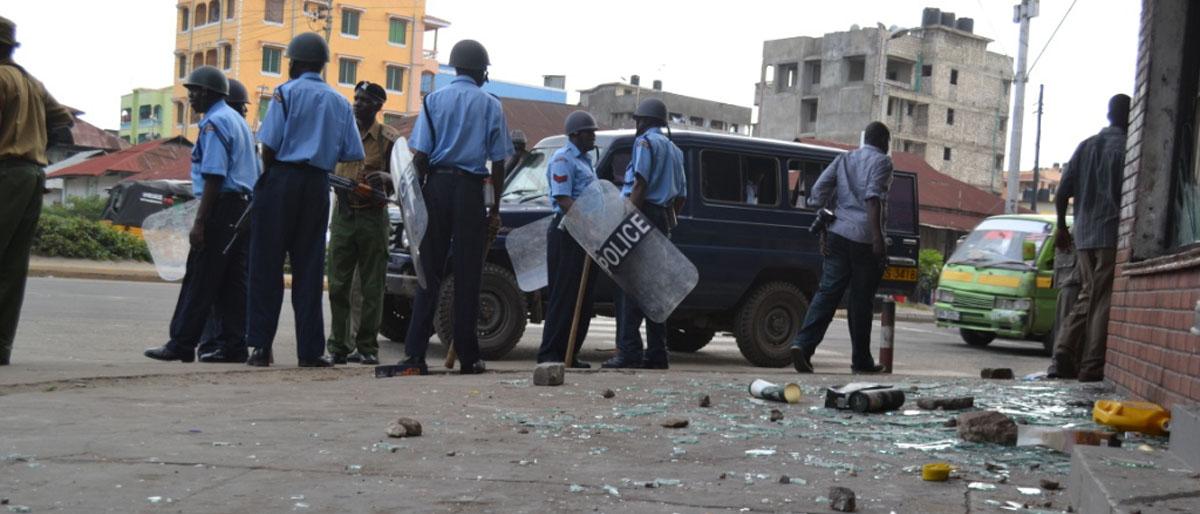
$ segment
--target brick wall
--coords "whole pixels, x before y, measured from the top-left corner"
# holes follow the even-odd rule
[[[1139,261],[1133,261],[1132,245],[1137,243],[1138,215],[1148,216],[1149,209],[1139,209],[1138,200],[1148,198],[1146,188],[1165,182],[1170,169],[1158,166],[1143,166],[1150,156],[1142,152],[1162,152],[1161,145],[1143,144],[1143,134],[1148,131],[1148,124],[1161,122],[1146,118],[1150,96],[1159,91],[1154,88],[1151,58],[1155,22],[1162,22],[1165,12],[1155,13],[1156,3],[1178,7],[1179,0],[1144,0],[1139,43],[1138,62],[1128,138],[1117,260],[1117,270],[1111,307],[1105,375],[1123,392],[1147,400],[1167,405],[1200,401],[1200,338],[1189,333],[1194,319],[1194,306],[1200,298],[1200,250],[1191,250]]]

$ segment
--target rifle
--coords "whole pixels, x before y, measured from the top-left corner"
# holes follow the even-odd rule
[[[357,193],[361,195],[373,198],[380,201],[394,203],[392,204],[400,205],[398,201],[390,197],[386,192],[375,189],[369,185],[336,175],[330,173],[329,178],[331,187],[345,191],[349,193]]]

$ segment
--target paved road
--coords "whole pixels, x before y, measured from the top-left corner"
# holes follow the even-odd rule
[[[0,385],[103,376],[135,376],[151,374],[242,369],[239,365],[160,363],[141,357],[142,349],[164,343],[179,286],[173,284],[50,278],[31,278],[29,284],[13,357],[14,366],[0,369]],[[998,341],[983,349],[963,345],[956,332],[925,323],[897,323],[896,371],[901,374],[914,375],[977,377],[980,367],[1011,367],[1019,375],[1043,370],[1046,363],[1037,343]],[[708,346],[696,354],[673,354],[672,368],[697,371],[708,370],[743,373],[756,371],[741,356],[731,335],[721,334]],[[826,341],[817,352],[813,364],[823,373],[847,373],[850,349],[845,321],[835,319]],[[580,357],[596,364],[611,355],[616,327],[610,317],[595,320]],[[504,361],[488,363],[498,369],[519,369],[529,367],[541,337],[541,325],[530,325],[521,343]],[[290,303],[286,298],[276,343],[277,366],[291,366],[294,362],[294,331]],[[383,361],[402,358],[402,345],[384,341],[380,344]],[[432,345],[431,362],[442,354],[439,344]]]

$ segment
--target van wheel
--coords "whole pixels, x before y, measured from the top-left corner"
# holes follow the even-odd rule
[[[673,352],[693,353],[698,351],[710,343],[715,335],[715,331],[702,329],[693,327],[681,328],[667,326],[666,344],[669,350]]]
[[[479,301],[480,307],[477,329],[481,358],[488,360],[498,360],[508,354],[519,342],[525,331],[527,322],[525,297],[521,292],[512,273],[502,267],[487,262],[483,269]],[[448,276],[444,281],[440,292],[435,321],[436,332],[440,340],[448,346],[453,342],[453,312],[454,276]]]
[[[790,351],[791,342],[800,329],[808,307],[808,301],[797,287],[785,282],[771,282],[759,286],[740,307],[735,320],[735,336],[740,351],[746,359],[756,366],[765,367],[783,367],[791,364]]]
[[[965,343],[972,346],[985,346],[991,343],[996,337],[995,333],[983,331],[979,331],[967,329],[960,329],[960,334]]]
[[[411,310],[410,306],[395,295],[385,295],[384,299],[382,316],[379,328],[380,334],[392,341],[400,343],[404,342],[410,321]]]

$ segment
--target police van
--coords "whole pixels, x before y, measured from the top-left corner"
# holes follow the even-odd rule
[[[790,365],[789,345],[802,324],[808,304],[818,288],[822,263],[817,236],[809,232],[817,211],[805,206],[805,199],[822,170],[844,151],[820,146],[705,132],[673,131],[672,140],[684,153],[689,195],[671,240],[699,270],[699,283],[668,320],[668,348],[674,352],[698,352],[718,333],[732,333],[743,356],[755,366],[778,367]],[[521,165],[506,178],[500,210],[504,229],[488,253],[483,272],[478,327],[482,357],[491,360],[501,359],[518,344],[527,324],[542,322],[546,290],[525,294],[518,287],[504,243],[508,231],[552,214],[546,177],[550,156],[567,141],[565,136],[553,136],[540,141]],[[897,169],[888,201],[887,232],[889,264],[879,292],[910,296],[916,284],[919,242],[916,174]],[[394,341],[403,341],[417,284],[403,231],[397,230],[388,266],[387,293],[381,333]],[[621,186],[636,134],[631,130],[598,131],[594,153],[598,177]],[[447,341],[452,333],[451,313],[453,278],[448,276],[441,291],[435,325],[440,340]],[[596,314],[612,316],[613,282],[603,275],[596,287]]]

